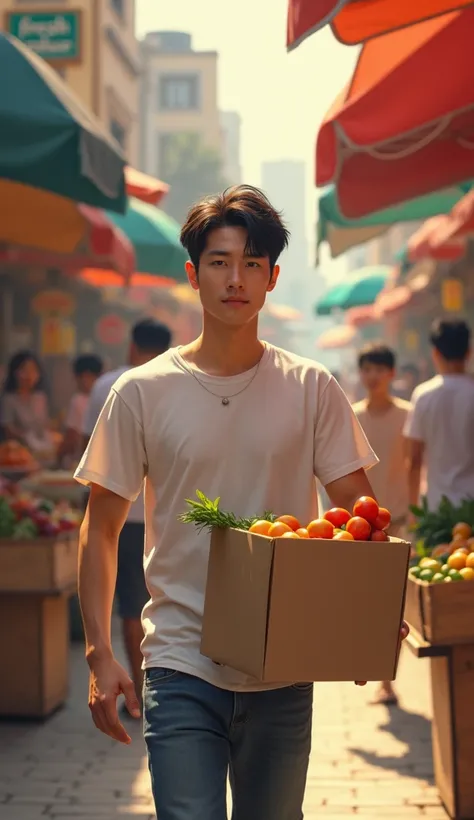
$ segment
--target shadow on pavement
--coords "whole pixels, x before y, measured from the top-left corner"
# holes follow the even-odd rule
[[[399,707],[385,707],[387,721],[377,727],[380,731],[388,733],[395,739],[407,747],[405,753],[400,755],[384,756],[359,748],[350,748],[349,751],[363,760],[367,764],[375,767],[396,771],[405,777],[412,777],[433,784],[433,768],[431,738],[431,721],[426,717],[415,712],[410,712]]]

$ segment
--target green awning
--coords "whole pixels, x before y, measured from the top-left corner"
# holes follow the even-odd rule
[[[373,304],[385,285],[392,270],[391,266],[383,266],[379,265],[365,267],[349,275],[347,279],[329,290],[315,306],[315,313],[319,316],[326,316],[337,310],[347,310],[351,308],[365,306]]]
[[[178,223],[165,213],[154,206],[143,202],[130,196],[125,215],[107,212],[107,215],[114,224],[121,229],[133,244],[136,256],[136,269],[138,273],[142,273],[173,278],[177,281],[187,281],[184,265],[189,257],[180,242],[180,227]]]
[[[126,200],[124,167],[125,161],[118,145],[98,119],[79,100],[54,69],[14,37],[0,33],[0,177],[51,192],[95,207],[124,212]]]
[[[390,226],[400,222],[423,220],[436,215],[449,213],[451,209],[474,184],[471,181],[412,200],[397,206],[373,213],[365,217],[353,220],[345,218],[339,209],[336,188],[330,185],[320,196],[318,204],[319,214],[317,228],[317,242],[318,248],[325,240],[329,245],[332,257],[338,256],[355,246],[366,242],[386,232]]]

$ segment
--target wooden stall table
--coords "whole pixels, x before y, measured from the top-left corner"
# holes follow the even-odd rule
[[[0,539],[0,657],[2,661],[2,673],[0,677],[0,717],[45,718],[62,705],[67,698],[69,678],[69,598],[77,589],[77,531],[52,538],[42,538],[20,541]]]
[[[430,658],[433,709],[432,738],[435,781],[446,810],[453,820],[474,820],[474,710],[472,705],[474,689],[474,643],[434,645],[423,639],[411,625],[411,631],[405,643],[417,658]]]

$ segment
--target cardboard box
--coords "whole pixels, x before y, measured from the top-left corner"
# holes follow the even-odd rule
[[[399,634],[403,614],[410,550],[409,543],[392,538],[387,542],[351,542],[314,539],[273,539],[238,530],[213,530],[211,542],[202,634],[201,652],[214,661],[251,675],[261,682],[286,683],[318,681],[393,680],[396,675],[400,645]]]
[[[77,583],[78,547],[78,531],[63,534],[55,538],[38,538],[21,541],[0,538],[0,592],[28,592],[55,593],[59,591],[73,588]]]
[[[408,622],[424,640],[434,645],[455,645],[465,643],[474,643],[474,582],[465,581],[449,584],[432,584],[413,578],[409,575],[406,598],[405,617]]]

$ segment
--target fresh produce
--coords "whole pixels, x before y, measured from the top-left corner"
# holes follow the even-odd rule
[[[36,497],[27,493],[17,493],[14,485],[8,487],[3,487],[0,497],[0,538],[6,538],[16,540],[28,540],[40,537],[53,537],[61,533],[77,529],[81,520],[81,513],[72,509],[67,502],[54,503],[50,501]]]
[[[0,469],[13,470],[37,470],[38,464],[29,450],[19,442],[15,440],[8,440],[0,443]]]
[[[445,543],[432,550],[431,555],[421,557],[417,565],[410,569],[409,573],[413,578],[432,583],[436,583],[460,581],[474,581],[474,540],[471,536],[472,530],[471,526],[464,522],[457,522],[452,528],[448,535],[449,543]]]
[[[187,499],[188,510],[179,517],[180,522],[194,524],[200,530],[218,528],[234,528],[273,538],[293,538],[336,540],[340,541],[369,540],[384,542],[390,540],[386,532],[391,520],[390,512],[384,508],[379,508],[374,499],[363,497],[355,503],[352,513],[341,508],[334,508],[326,513],[324,517],[312,520],[305,526],[293,515],[285,514],[277,516],[271,512],[266,512],[262,515],[251,518],[241,518],[230,512],[223,511],[220,507],[220,499],[211,500],[198,490],[195,499]],[[361,515],[363,511],[369,516],[371,521]]]
[[[410,509],[416,520],[413,530],[419,549],[419,553],[428,552],[446,544],[451,544],[454,540],[461,539],[466,540],[472,537],[474,525],[474,499],[467,499],[458,506],[453,505],[447,498],[443,498],[437,511],[429,511],[426,498],[424,498],[420,506],[412,506]]]

